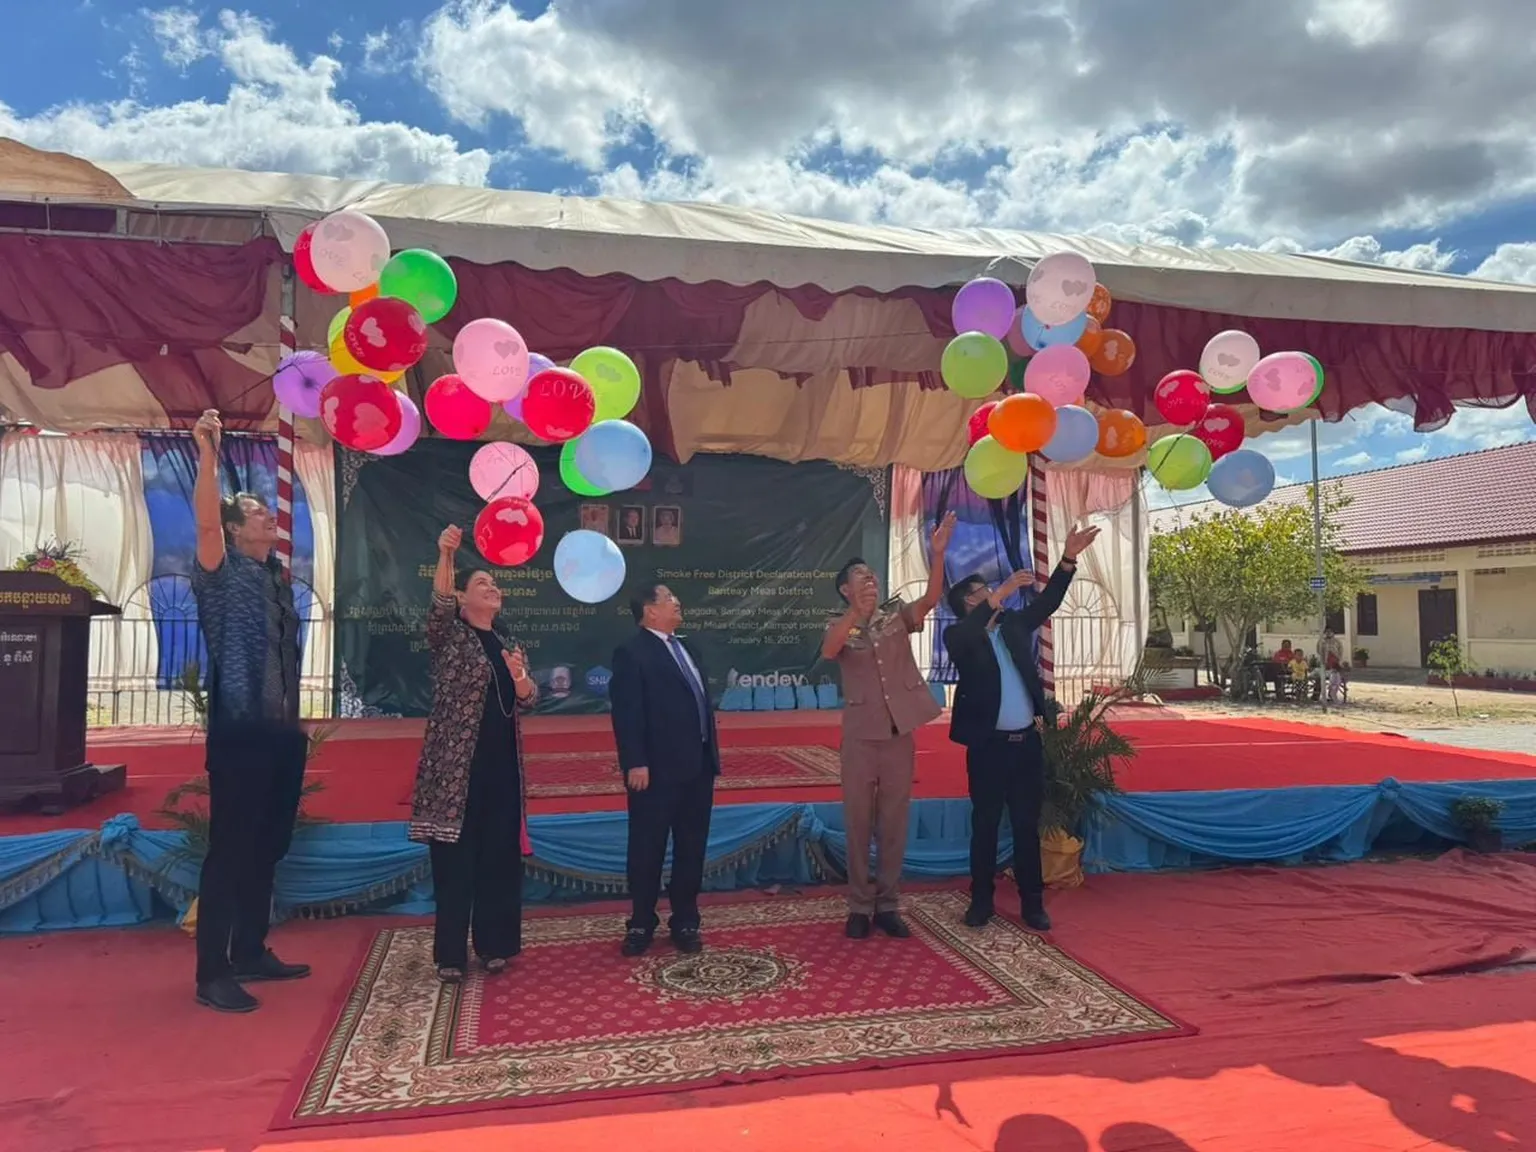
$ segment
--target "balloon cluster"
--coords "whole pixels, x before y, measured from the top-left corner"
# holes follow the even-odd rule
[[[560,477],[578,495],[599,496],[635,487],[651,469],[652,449],[644,433],[625,419],[639,402],[642,381],[635,363],[617,348],[597,347],[583,351],[567,369],[532,351],[515,327],[494,317],[470,320],[453,341],[453,372],[430,383],[420,408],[394,385],[426,355],[429,326],[447,316],[458,298],[454,270],[437,254],[416,248],[391,255],[389,237],[375,219],[347,209],[316,222],[301,233],[293,249],[296,275],[315,292],[349,297],[328,326],[328,354],[305,350],[284,357],[273,383],[280,403],[298,416],[320,420],[334,439],[353,450],[386,457],[405,453],[421,436],[423,415],[443,437],[476,440],[488,430],[497,404],[542,440],[562,445]],[[507,568],[528,563],[544,544],[545,520],[533,501],[539,486],[539,469],[525,448],[495,441],[477,450],[468,469],[471,486],[486,504],[475,520],[473,540],[486,561]],[[615,595],[626,576],[623,554],[605,535],[584,530],[567,533],[556,548],[555,571],[563,590],[579,601],[596,604]]]
[[[1262,410],[1285,413],[1309,406],[1321,392],[1325,377],[1320,363],[1308,353],[1290,351],[1263,355],[1255,338],[1240,330],[1226,330],[1211,338],[1203,351],[1198,372],[1182,368],[1164,375],[1153,392],[1154,404],[1167,423],[1190,429],[1159,440],[1148,449],[1147,466],[1153,476],[1168,490],[1188,490],[1205,483],[1215,500],[1232,507],[1248,507],[1263,501],[1274,487],[1275,471],[1269,460],[1256,450],[1242,448],[1245,436],[1243,414],[1232,404],[1211,401],[1212,394],[1227,396],[1247,390],[1250,400]]]
[[[1039,452],[1054,464],[1076,464],[1097,452],[1112,459],[1133,456],[1146,445],[1146,427],[1132,412],[1111,409],[1096,416],[1082,405],[1093,372],[1116,377],[1131,368],[1136,356],[1136,344],[1126,332],[1106,327],[1113,301],[1088,260],[1072,252],[1046,256],[1035,265],[1025,287],[1025,306],[1017,307],[1012,288],[998,280],[981,277],[962,286],[953,303],[952,317],[957,336],[946,346],[941,363],[942,378],[951,390],[968,399],[982,399],[997,391],[1009,376],[1009,352],[1027,358],[1022,377],[1024,391],[981,406],[971,419],[964,471],[968,485],[983,498],[1003,498],[1019,490],[1028,474],[1028,453]]]

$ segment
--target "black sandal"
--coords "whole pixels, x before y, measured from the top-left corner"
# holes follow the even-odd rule
[[[461,984],[466,976],[462,968],[450,966],[439,966],[437,970],[437,976],[440,982],[446,985],[454,985]]]

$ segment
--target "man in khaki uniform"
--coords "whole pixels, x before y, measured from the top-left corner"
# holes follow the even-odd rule
[[[915,730],[938,716],[941,711],[915,661],[909,636],[920,631],[943,593],[945,555],[956,519],[950,513],[937,528],[931,541],[929,584],[922,598],[909,605],[896,600],[880,605],[878,578],[862,559],[850,560],[838,575],[838,591],[849,608],[827,628],[821,656],[839,662],[845,699],[841,750],[843,798],[850,888],[846,934],[853,939],[868,938],[873,927],[894,938],[910,937],[910,930],[899,914],[898,892],[906,840],[915,760]],[[872,877],[869,862],[872,841],[876,849],[876,870]]]

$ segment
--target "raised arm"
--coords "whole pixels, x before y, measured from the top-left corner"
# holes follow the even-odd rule
[[[196,558],[200,569],[209,573],[217,571],[224,562],[226,547],[220,504],[219,452],[222,428],[218,411],[210,409],[202,413],[192,431],[198,451],[198,469],[194,489],[193,500],[196,528]]]
[[[1099,528],[1075,528],[1068,535],[1061,560],[1044,589],[1017,614],[1024,628],[1032,631],[1040,627],[1059,609],[1075,573],[1078,555],[1098,538]]]
[[[457,609],[455,590],[455,555],[462,542],[462,530],[455,525],[449,525],[440,535],[438,545],[438,559],[433,581],[433,603],[427,619],[426,635],[429,648],[435,649],[441,646],[448,638]]]
[[[950,511],[938,524],[932,537],[929,558],[929,575],[927,587],[923,596],[907,608],[908,627],[912,632],[920,631],[927,618],[937,606],[944,592],[945,576],[945,559],[956,521],[956,514]]]

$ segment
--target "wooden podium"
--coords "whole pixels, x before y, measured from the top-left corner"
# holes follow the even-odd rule
[[[121,611],[48,573],[0,572],[0,806],[38,806],[51,815],[125,786],[126,765],[99,767],[86,762],[87,678],[91,618]]]

